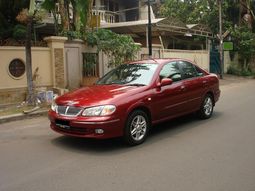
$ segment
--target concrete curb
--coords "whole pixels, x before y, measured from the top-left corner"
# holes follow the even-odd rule
[[[1,116],[0,119],[0,124],[13,121],[18,120],[22,120],[28,118],[36,117],[40,116],[44,116],[44,115],[46,116],[48,112],[48,110],[44,110],[46,109],[37,111],[27,114],[22,113],[10,115],[5,116]]]

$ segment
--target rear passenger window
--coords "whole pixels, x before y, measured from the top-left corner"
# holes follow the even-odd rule
[[[196,77],[198,76],[198,74],[197,70],[196,70],[194,65],[192,63],[184,61],[180,61],[179,64],[181,71],[183,80],[184,79]]]
[[[179,69],[179,67],[177,63],[178,62],[170,62],[172,63],[165,64],[160,72],[160,80],[162,80],[164,78],[169,78],[173,80],[174,82],[177,81],[181,80],[181,73]]]

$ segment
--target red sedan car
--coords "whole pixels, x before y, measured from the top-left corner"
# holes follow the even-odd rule
[[[108,73],[104,76],[93,86],[82,88],[66,94],[57,98],[53,104],[49,113],[49,118],[51,122],[51,128],[55,131],[62,134],[71,136],[102,139],[122,136],[131,145],[136,145],[144,142],[148,134],[149,129],[155,124],[189,113],[196,112],[200,118],[205,119],[210,118],[213,112],[213,109],[220,96],[219,83],[218,77],[214,74],[210,74],[188,60],[178,59],[157,59],[155,60],[144,60],[121,65]]]

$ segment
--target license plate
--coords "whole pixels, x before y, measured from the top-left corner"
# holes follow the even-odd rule
[[[63,129],[68,129],[66,130],[70,129],[69,121],[57,120],[55,121],[56,125],[57,126]]]
[[[57,126],[63,129],[65,129],[69,130],[70,128],[71,127],[67,125],[57,124],[56,123]]]

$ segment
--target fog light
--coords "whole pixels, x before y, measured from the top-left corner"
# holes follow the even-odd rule
[[[95,129],[95,133],[98,134],[103,134],[104,132],[104,130],[102,129]]]

